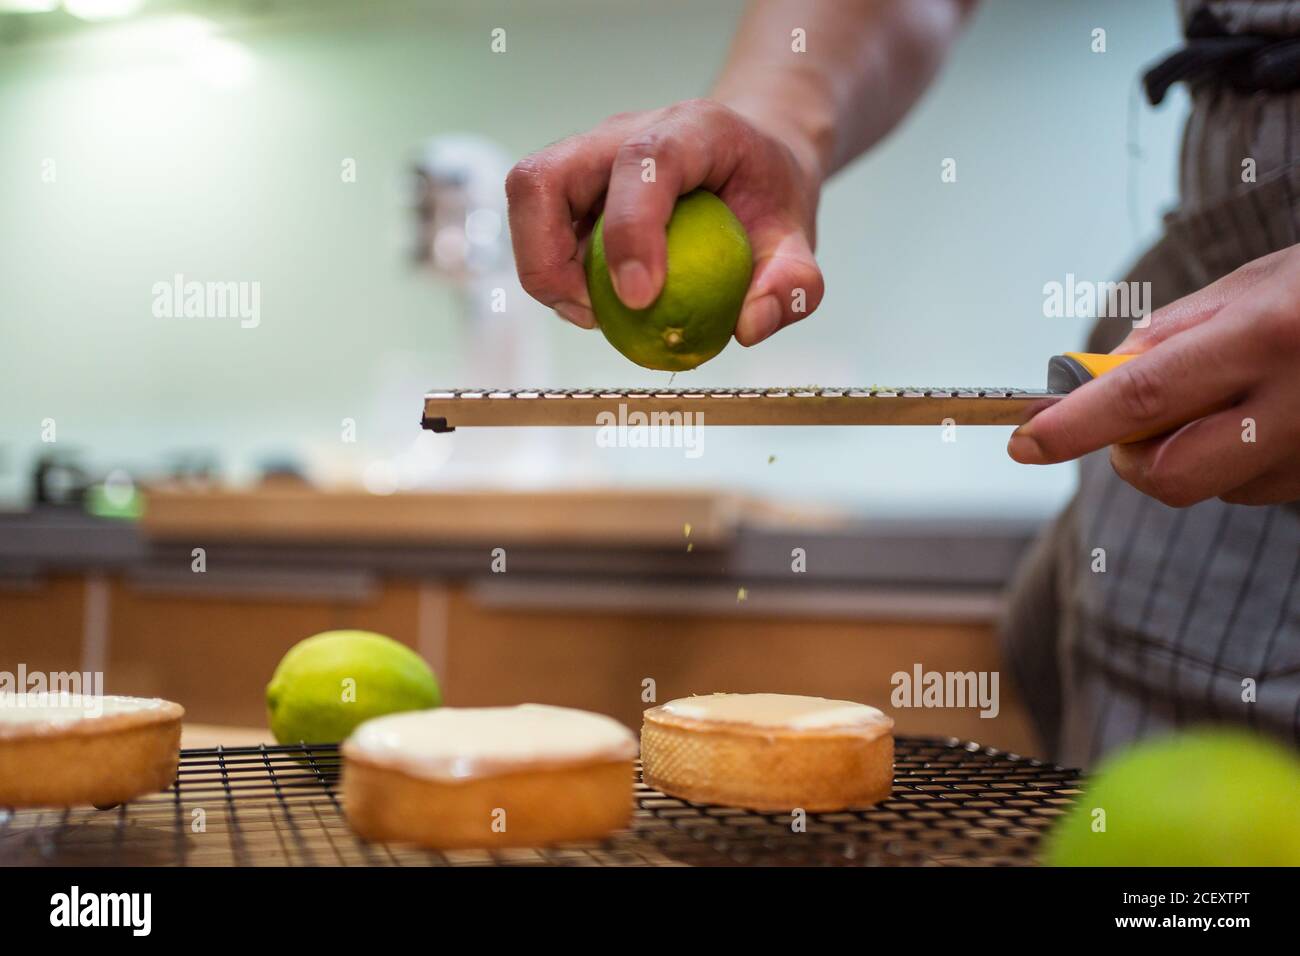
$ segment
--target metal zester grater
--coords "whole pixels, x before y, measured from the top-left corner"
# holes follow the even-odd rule
[[[448,432],[463,427],[545,426],[597,426],[607,413],[620,422],[668,424],[690,421],[719,426],[790,425],[937,425],[951,422],[958,425],[1018,425],[1028,420],[1035,412],[1131,357],[1066,353],[1049,360],[1047,389],[981,388],[854,388],[580,389],[534,390],[448,389],[426,393],[421,426],[434,432]]]

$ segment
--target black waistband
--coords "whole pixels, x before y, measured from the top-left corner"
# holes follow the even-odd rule
[[[1270,36],[1230,34],[1207,8],[1201,7],[1188,21],[1185,45],[1163,59],[1144,74],[1143,83],[1151,104],[1159,104],[1175,82],[1220,81],[1240,92],[1270,91],[1281,92],[1300,88],[1300,37],[1281,38]]]

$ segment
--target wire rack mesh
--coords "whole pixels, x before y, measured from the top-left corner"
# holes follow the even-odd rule
[[[549,865],[659,866],[690,865],[1033,865],[1042,833],[1080,794],[1080,772],[955,739],[902,737],[896,740],[894,788],[889,800],[867,809],[791,816],[685,802],[644,786],[637,771],[633,824],[605,841],[543,848],[436,852],[359,840],[347,827],[337,789],[341,760],[335,746],[270,746],[183,750],[176,781],[167,791],[109,809],[0,810],[0,865],[418,866]]]

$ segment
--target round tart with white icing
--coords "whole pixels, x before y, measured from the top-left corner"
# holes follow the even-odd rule
[[[431,848],[485,848],[542,845],[564,841],[597,839],[628,824],[631,814],[636,739],[630,730],[607,716],[561,707],[527,704],[514,707],[437,709],[388,715],[362,723],[341,747],[344,760],[342,783],[345,814],[356,833],[370,840],[407,842]]]
[[[179,758],[182,706],[165,700],[138,697],[32,693],[0,693],[0,807],[65,807],[86,804],[109,806],[168,787],[174,781]]]
[[[701,803],[721,804],[771,812],[801,809],[816,813],[870,805],[888,797],[892,787],[893,720],[875,708],[859,703],[804,696],[769,694],[715,694],[678,699],[646,711],[640,740],[644,783],[666,794]]]

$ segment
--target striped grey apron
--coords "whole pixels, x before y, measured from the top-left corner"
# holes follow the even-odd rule
[[[1087,767],[1116,746],[1192,724],[1241,723],[1300,747],[1300,503],[1266,507],[1230,505],[1214,499],[1186,509],[1171,509],[1143,495],[1116,477],[1103,450],[1082,460],[1077,495],[1028,554],[1012,586],[1003,632],[1006,658],[1051,758],[1067,765]],[[1181,150],[1179,207],[1165,217],[1163,236],[1134,266],[1127,280],[1150,282],[1156,308],[1194,291],[1249,261],[1300,241],[1300,91],[1247,91],[1213,80],[1190,83],[1192,107]],[[1184,25],[1199,8],[1207,8],[1228,35],[1300,38],[1300,0],[1180,0]],[[1089,351],[1109,352],[1130,331],[1129,321],[1103,318],[1090,334]],[[1243,182],[1243,159],[1255,160],[1255,182]],[[1096,548],[1105,549],[1105,572],[1093,571]]]

